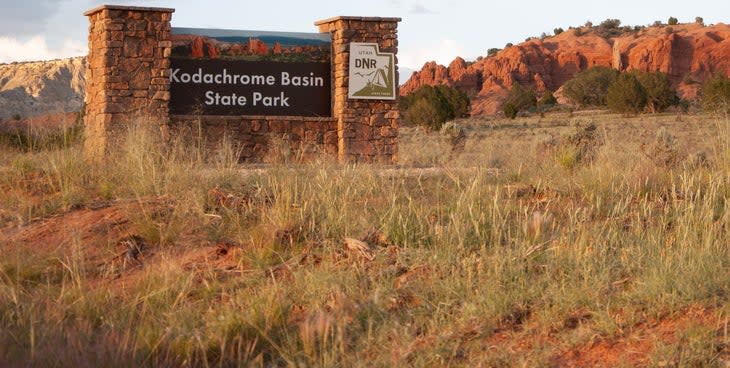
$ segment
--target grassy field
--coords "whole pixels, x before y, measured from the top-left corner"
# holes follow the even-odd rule
[[[646,115],[630,118],[588,111],[509,120],[477,119],[456,122],[467,133],[463,149],[455,149],[447,135],[403,127],[398,166],[339,165],[326,158],[300,165],[293,156],[277,154],[274,164],[252,168],[237,165],[235,144],[228,142],[215,152],[203,152],[201,142],[175,142],[164,150],[152,131],[134,127],[106,162],[85,163],[79,142],[63,135],[49,139],[50,145],[6,136],[0,146],[0,366],[251,366],[342,367],[365,366],[523,366],[652,366],[685,367],[724,366],[730,359],[730,202],[730,120],[702,115]]]

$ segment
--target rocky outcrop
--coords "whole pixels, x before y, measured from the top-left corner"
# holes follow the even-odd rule
[[[269,49],[266,43],[258,39],[254,38],[253,38],[249,40],[249,49],[251,53],[258,55],[264,55],[268,54]]]
[[[447,67],[431,62],[425,64],[421,70],[413,75],[400,89],[402,95],[407,94],[423,85],[446,84],[463,90],[472,97],[472,115],[484,115],[497,113],[512,84],[518,83],[532,88],[539,92],[556,91],[577,72],[596,65],[607,66],[623,71],[637,70],[648,71],[660,71],[667,74],[683,98],[694,98],[701,83],[716,71],[730,75],[730,26],[722,24],[707,27],[697,24],[686,24],[669,27],[653,27],[634,32],[628,32],[616,37],[606,38],[587,28],[576,31],[568,31],[556,36],[543,39],[533,39],[518,45],[509,47],[490,57],[468,64],[461,58],[457,58]]]
[[[0,120],[7,120],[26,119],[48,114],[59,114],[79,111],[84,101],[84,92],[86,63],[84,57],[58,60],[7,64],[0,64]]]
[[[219,57],[219,52],[217,47],[213,40],[209,38],[201,36],[197,36],[193,38],[191,45],[191,57],[196,58],[202,58],[206,57],[211,59],[215,59]]]

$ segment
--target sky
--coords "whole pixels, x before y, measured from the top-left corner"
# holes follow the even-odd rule
[[[702,16],[706,24],[730,22],[730,0],[623,0],[601,1],[547,0],[507,0],[495,1],[457,0],[371,0],[363,1],[289,0],[285,1],[271,0],[260,1],[244,0],[104,0],[0,0],[0,62],[41,60],[83,55],[87,53],[88,20],[81,13],[101,4],[167,7],[176,9],[172,19],[172,27],[190,27],[297,32],[317,32],[314,21],[340,15],[398,17],[403,18],[398,27],[399,43],[398,57],[400,69],[420,69],[425,62],[434,61],[446,65],[458,55],[470,60],[487,53],[488,48],[503,48],[506,43],[519,43],[532,36],[538,36],[543,32],[551,34],[555,28],[583,25],[587,20],[597,24],[606,19],[613,18],[621,20],[623,25],[648,25],[659,19],[665,23],[670,16],[678,18],[680,22],[693,22],[696,16]]]

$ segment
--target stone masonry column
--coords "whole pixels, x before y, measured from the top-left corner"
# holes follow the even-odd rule
[[[171,28],[170,19],[175,9],[104,5],[83,13],[90,20],[89,37],[89,53],[87,58],[85,128],[84,155],[90,159],[101,159],[114,142],[114,137],[132,122],[139,121],[160,124],[160,128],[167,128],[168,119],[170,54],[172,46],[170,35]]]
[[[348,99],[349,53],[349,42],[357,42],[378,43],[381,52],[385,52],[397,54],[397,25],[402,18],[362,17],[339,16],[316,22],[320,32],[328,32],[332,34],[333,86],[333,116],[338,122],[338,158],[344,162],[368,162],[395,163],[397,158],[399,115],[398,100],[378,100]],[[396,96],[398,96],[398,86],[397,55],[396,58]]]

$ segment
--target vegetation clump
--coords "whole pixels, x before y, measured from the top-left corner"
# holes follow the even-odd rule
[[[640,113],[645,109],[652,113],[664,112],[669,107],[679,105],[680,101],[666,74],[661,72],[648,72],[634,71],[626,73],[620,73],[612,68],[596,66],[579,73],[571,80],[564,84],[564,94],[574,103],[583,107],[590,106],[606,106],[613,111],[621,113]]]
[[[659,113],[664,111],[668,108],[679,104],[679,98],[676,92],[666,74],[661,72],[635,72],[636,77],[646,93],[646,106],[649,112],[654,113]]]
[[[720,74],[716,74],[704,82],[701,92],[701,101],[703,109],[708,112],[728,115],[730,112],[730,79],[724,75]]]
[[[557,104],[557,99],[553,94],[552,92],[548,91],[546,91],[537,102],[537,107],[544,108],[548,108],[553,106]]]
[[[558,164],[565,169],[573,169],[581,164],[593,161],[599,149],[604,143],[603,139],[598,133],[596,123],[591,122],[586,124],[578,124],[574,133],[567,136],[558,147],[556,153],[556,159]]]
[[[463,92],[445,85],[432,86],[426,85],[419,88],[406,96],[403,96],[400,101],[400,108],[404,115],[405,120],[412,124],[423,126],[431,130],[436,131],[440,129],[444,122],[458,118],[468,116],[469,104],[469,97]]]
[[[489,48],[487,52],[487,57],[491,57],[496,56],[496,54],[502,49],[496,48]],[[508,45],[507,47],[509,47]]]
[[[582,107],[591,106],[605,106],[609,87],[613,84],[620,73],[612,68],[600,66],[594,66],[576,74],[575,77],[564,84],[564,93],[570,100]]]
[[[662,167],[676,167],[683,159],[682,155],[679,149],[679,145],[676,139],[665,127],[661,127],[656,132],[654,141],[648,145],[643,145],[641,148],[643,153],[656,165]],[[706,158],[698,158],[695,160],[706,160]]]
[[[526,88],[515,82],[512,87],[503,106],[503,111],[506,116],[511,119],[514,119],[520,111],[524,111],[536,107],[537,101],[534,91],[532,89]]]
[[[619,75],[617,79],[609,88],[607,92],[607,105],[612,111],[626,114],[630,113],[635,114],[642,112],[647,102],[647,94],[645,90],[634,74],[630,73],[624,73]]]

